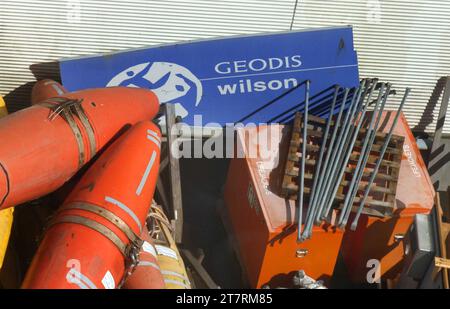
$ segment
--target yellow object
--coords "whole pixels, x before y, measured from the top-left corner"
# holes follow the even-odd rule
[[[155,219],[165,239],[164,241],[160,240],[155,240],[155,249],[156,247],[158,261],[164,280],[167,289],[191,289],[191,285],[187,274],[185,266],[169,228],[169,222],[162,210],[153,204],[149,215]]]
[[[13,214],[14,208],[8,208],[0,211],[0,269],[2,268],[4,257],[7,249],[10,236],[11,232],[11,229],[13,221]],[[0,95],[0,118],[8,114],[3,98]]]
[[[7,111],[5,103],[2,97],[0,95],[0,118],[7,115],[8,113],[8,111]]]

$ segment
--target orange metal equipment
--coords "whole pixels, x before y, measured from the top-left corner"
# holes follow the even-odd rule
[[[140,235],[152,201],[159,168],[161,133],[155,124],[145,121],[137,124],[126,132],[103,153],[88,170],[64,203],[51,222],[29,269],[23,284],[23,288],[117,288],[126,275],[135,267],[142,241],[137,235]]]
[[[53,80],[47,79],[37,81],[32,90],[31,97],[31,104],[34,105],[45,100],[55,97],[61,96],[69,92],[61,85],[61,84]]]
[[[273,287],[290,285],[292,278],[288,275],[295,271],[304,270],[312,278],[327,281],[332,276],[343,236],[343,232],[334,230],[326,226],[314,227],[312,238],[297,245],[295,201],[287,201],[278,194],[283,172],[284,162],[279,162],[280,154],[286,154],[290,137],[282,125],[269,125],[250,128],[238,129],[237,140],[238,145],[245,145],[243,150],[244,158],[235,158],[231,160],[225,190],[225,202],[241,262],[251,287],[259,288],[266,284]],[[242,147],[238,147],[239,154]]]
[[[124,289],[165,289],[165,284],[157,258],[157,252],[153,244],[153,240],[150,238],[149,233],[145,226],[141,235],[141,239],[144,241],[139,256],[139,262],[134,271],[126,280],[123,286]]]
[[[0,148],[0,209],[8,208],[39,197],[55,190],[67,181],[107,143],[121,132],[121,130],[142,120],[152,119],[158,111],[159,107],[157,98],[152,91],[146,89],[119,87],[84,90],[49,99],[0,119],[0,133],[2,144]]]
[[[414,137],[403,114],[402,113],[393,133],[405,137],[395,199],[396,203],[393,218],[379,218],[371,216],[361,215],[356,232],[346,231],[343,242],[342,253],[350,277],[353,281],[367,283],[367,275],[370,270],[374,275],[375,265],[379,265],[380,275],[384,278],[394,278],[402,269],[402,264],[405,250],[403,242],[399,241],[406,233],[413,222],[415,214],[424,213],[429,213],[434,204],[435,192],[425,164],[422,158]],[[387,132],[391,126],[395,113],[385,112],[381,121],[384,125],[383,131]],[[349,223],[354,219],[351,215]]]

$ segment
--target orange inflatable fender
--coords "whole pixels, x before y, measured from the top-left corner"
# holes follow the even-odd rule
[[[149,236],[149,232],[145,226],[141,235],[141,239],[144,241],[139,256],[139,262],[133,272],[124,283],[123,288],[128,289],[165,289],[165,283],[157,257],[157,251],[154,245],[154,240]]]
[[[69,92],[59,83],[53,80],[48,79],[44,79],[36,82],[32,89],[31,98],[31,104],[34,105],[45,100],[55,97],[62,96]]]
[[[52,220],[48,228],[24,280],[23,288],[105,288],[110,289],[120,287],[125,278],[137,267],[139,252],[144,243],[140,238],[154,193],[159,170],[161,134],[157,125],[145,120],[132,127],[111,145],[92,165],[76,186]]]
[[[84,90],[50,98],[0,119],[0,133],[2,145],[0,149],[0,209],[14,206],[37,198],[54,191],[67,181],[114,137],[121,133],[123,129],[140,121],[153,119],[159,109],[159,105],[156,95],[151,91],[146,89],[119,87]]]

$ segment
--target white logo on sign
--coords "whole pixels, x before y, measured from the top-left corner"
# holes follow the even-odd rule
[[[151,89],[157,96],[161,103],[172,103],[177,105],[185,111],[177,114],[183,117],[187,116],[187,112],[182,106],[184,97],[193,89],[195,90],[195,107],[199,104],[203,94],[202,85],[199,79],[186,68],[177,64],[166,62],[146,62],[128,68],[124,70],[111,79],[106,87],[120,86],[144,88]]]

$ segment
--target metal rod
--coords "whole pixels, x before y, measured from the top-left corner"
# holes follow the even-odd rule
[[[331,150],[334,146],[334,144],[338,129],[346,103],[349,91],[347,87],[344,91],[344,93],[339,112],[336,120],[334,126],[332,135],[328,146],[327,153],[321,173],[318,182],[316,192],[319,191],[324,179],[324,175],[326,168],[329,163],[330,156],[331,154]],[[315,209],[316,205],[315,205],[317,193],[314,196],[312,201],[310,201],[310,207],[313,207],[310,214],[310,218],[308,217],[306,222],[304,231],[303,238],[310,238],[309,230],[312,226],[313,217],[315,213]]]
[[[321,208],[320,210],[317,208],[323,207],[321,203],[316,203],[313,215],[309,219],[308,224],[304,238],[310,238],[312,231],[312,227],[314,223],[319,224],[318,220],[314,220],[320,215]],[[352,99],[357,100],[351,102],[354,103],[353,108],[357,106],[362,92],[364,98],[367,93],[367,88],[371,81],[370,79],[365,79],[361,81],[361,87],[359,87],[360,91],[355,91]],[[334,163],[333,159],[335,159],[335,148],[329,150],[329,155],[334,154],[331,159],[328,163],[330,164]],[[325,181],[325,185],[322,185],[322,191],[326,184],[329,180],[328,176],[322,176],[323,181]],[[321,197],[328,192],[324,191],[326,192],[321,191],[321,193],[316,195],[319,197],[319,202],[322,201]],[[345,119],[341,126],[341,130],[340,134],[345,127],[344,125],[346,122]],[[329,172],[330,165],[329,164],[326,170],[325,168],[325,175]],[[341,143],[336,140],[336,147],[339,147]],[[351,107],[349,107],[349,114],[351,111]],[[361,88],[367,86],[365,89]],[[368,83],[366,86],[366,81]]]
[[[302,151],[301,164],[299,172],[299,191],[297,199],[298,213],[298,232],[297,241],[301,241],[302,226],[302,222],[304,198],[304,181],[306,153],[307,133],[308,116],[310,83],[308,79],[306,82],[305,101],[304,113],[303,118],[303,122]]]
[[[315,224],[320,224],[320,217],[325,205],[325,201],[327,200],[329,194],[329,190],[331,186],[336,175],[335,171],[340,160],[342,153],[343,147],[345,146],[349,130],[358,106],[360,105],[360,98],[363,90],[364,89],[360,87],[355,90],[354,96],[352,100],[352,105],[346,116],[340,133],[336,143],[337,147],[333,152],[333,161],[328,171],[325,175],[325,185],[322,190],[318,201],[319,205],[318,210],[315,217]],[[363,80],[363,88],[365,83]]]
[[[329,149],[330,155],[330,161],[325,172],[324,177],[324,182],[320,189],[319,193],[321,194],[326,186],[328,180],[333,167],[334,159],[341,146],[342,139],[347,127],[349,120],[354,112],[356,105],[356,99],[359,92],[359,88],[355,88],[350,104],[344,118],[340,124],[339,132],[336,138],[334,147]],[[320,196],[319,199],[320,201]]]
[[[328,179],[329,183],[328,188],[333,188],[336,182],[339,182],[340,180],[336,178],[336,170],[339,170],[342,165],[344,164],[345,154],[348,150],[351,138],[353,135],[354,129],[356,126],[356,121],[358,120],[357,115],[360,115],[362,110],[363,104],[364,106],[362,99],[358,104],[357,110],[349,125],[349,129],[346,135],[340,143],[340,148],[338,152],[334,157],[335,161],[333,164],[334,167]],[[322,204],[321,212],[316,215],[316,219],[315,223],[318,224],[325,218],[323,214],[325,209],[323,205],[327,205],[329,200],[333,200],[335,198],[330,195],[330,190],[328,189],[324,194],[322,198],[321,204]]]
[[[382,104],[383,93],[385,89],[385,84],[381,84],[376,102],[369,125],[364,138],[363,145],[360,151],[358,160],[349,185],[348,189],[338,221],[338,225],[342,223],[347,212],[347,208],[352,197],[354,191],[355,185],[359,185],[359,172],[361,168],[364,168],[363,162],[367,148],[371,149],[371,144],[368,143],[372,140],[372,132],[374,128],[377,113],[380,103]]]
[[[368,104],[370,105],[372,102],[376,102],[376,100],[370,101],[378,81],[378,79],[372,79],[372,87],[370,87],[370,92],[365,105],[364,103],[369,87],[368,85],[365,90],[360,104],[356,113],[356,115],[360,115],[362,114],[363,107]],[[350,144],[351,139],[356,129],[356,123],[358,120],[357,116],[354,118],[354,124],[351,125],[350,132],[347,137],[344,143],[347,147],[343,149],[341,153],[345,153],[347,151],[351,151],[347,148]],[[338,162],[336,171],[345,163],[345,156],[341,156]],[[325,201],[325,205],[327,205],[331,199],[332,203],[334,200],[334,196],[329,195]],[[321,214],[321,220],[325,220],[328,215],[329,208],[325,213]],[[333,188],[338,181],[340,183],[341,179],[335,179],[332,179],[332,184],[331,188]]]
[[[320,222],[323,218],[327,217],[330,211],[333,202],[340,184],[340,181],[342,178],[346,168],[360,129],[364,120],[365,115],[367,110],[368,104],[365,104],[362,111],[358,122],[352,133],[350,143],[348,143],[344,158],[340,167],[336,166],[335,173],[331,179],[336,180],[333,186],[327,188],[327,195],[323,198],[327,197],[329,199],[320,207],[324,207],[321,216],[316,218],[316,222]],[[373,92],[374,85],[371,90],[370,97]],[[355,117],[355,121],[358,119]],[[328,192],[331,188],[333,189]],[[370,100],[367,101],[370,102]]]
[[[314,175],[313,186],[312,184],[311,191],[309,201],[309,206],[307,211],[305,225],[313,209],[312,201],[314,197],[318,180],[320,176],[321,167],[326,146],[328,138],[329,131],[333,117],[336,103],[340,87],[336,85],[335,91],[330,110],[326,126],[325,131],[322,137],[322,143],[319,156],[315,170]],[[302,239],[304,239],[302,234]]]
[[[326,173],[329,163],[331,154],[331,150],[335,147],[338,135],[339,130],[342,125],[342,121],[343,111],[345,110],[345,106],[347,103],[348,96],[350,92],[349,88],[345,89],[343,98],[341,104],[340,111],[336,120],[334,129],[332,139],[329,146],[327,150],[327,156],[324,162],[325,163],[324,168],[325,169],[322,174]],[[317,193],[319,193],[321,189],[321,186],[323,182],[323,177],[321,177],[321,182],[319,182],[319,185],[317,189]]]
[[[297,111],[299,111],[301,106],[303,105],[304,106],[303,102],[301,102],[295,105],[266,121],[266,123],[274,123],[272,122],[280,123],[284,122],[293,117]],[[326,98],[327,97],[326,93],[331,90],[334,86],[331,86],[317,93],[312,96],[310,96],[309,108],[311,113],[313,106],[313,105],[317,105],[314,107],[317,107],[321,105],[322,99],[319,98],[324,94]],[[315,99],[318,101],[314,102],[311,101]],[[298,85],[303,84],[302,82]],[[279,118],[284,117],[281,119]]]
[[[396,114],[391,127],[383,145],[382,149],[380,151],[380,155],[377,161],[374,169],[368,183],[367,183],[364,195],[360,202],[360,204],[354,219],[351,225],[351,229],[352,231],[356,230],[359,218],[361,214],[366,200],[370,191],[370,188],[374,180],[383,159],[384,155],[389,143],[398,120],[399,116],[404,105],[406,101],[408,95],[411,90],[410,88],[406,88],[404,95]]]
[[[347,137],[347,138],[344,143],[344,148],[340,153],[344,152],[349,151],[348,146],[356,128],[356,124],[355,126],[354,124],[350,126],[350,132]],[[364,100],[367,94],[369,88],[368,85],[364,91],[361,101],[361,102],[355,115],[357,115],[354,120],[355,124],[358,119],[358,115],[362,115],[361,114],[364,104]],[[344,165],[344,157],[346,156],[341,156],[337,165],[338,167],[342,166],[343,163]],[[379,79],[374,79],[372,85],[374,90],[378,80]],[[340,181],[340,179],[334,179],[330,180],[333,181],[331,188],[333,188],[333,187],[337,181]],[[328,196],[327,200],[325,200],[325,205],[327,204],[330,199],[334,199],[334,197]],[[376,102],[376,99],[371,102],[369,97],[367,100],[369,107],[372,102]]]
[[[388,83],[386,89],[383,99],[381,100],[381,104],[379,108],[375,123],[372,126],[372,121],[377,113],[378,103],[375,107],[373,111],[371,124],[368,131],[367,130],[366,135],[369,135],[369,140],[366,146],[361,149],[359,159],[355,170],[353,175],[352,182],[347,193],[345,201],[337,224],[340,228],[344,228],[347,223],[353,205],[354,199],[359,189],[359,185],[361,181],[365,167],[366,167],[376,135],[385,105],[390,91],[391,85],[392,84]],[[380,87],[380,95],[383,89]]]

